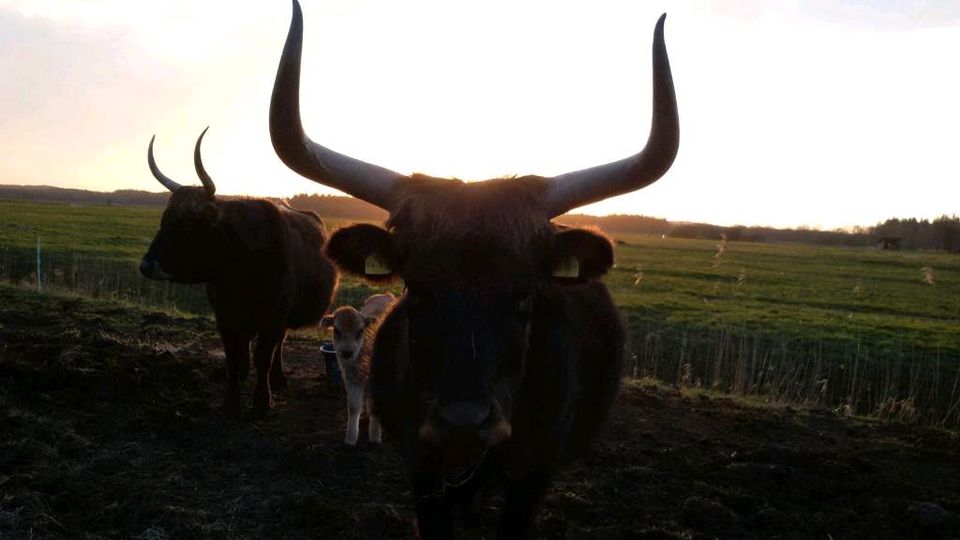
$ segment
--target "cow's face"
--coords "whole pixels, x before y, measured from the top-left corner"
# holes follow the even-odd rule
[[[140,271],[147,278],[185,283],[198,283],[210,280],[219,258],[219,251],[216,230],[222,216],[222,211],[215,199],[202,187],[183,187],[172,193],[167,207],[162,216],[160,228],[140,264]]]
[[[525,373],[528,345],[538,298],[546,287],[573,286],[601,276],[612,264],[612,246],[607,238],[581,229],[557,230],[533,201],[542,178],[523,178],[468,184],[417,178],[410,181],[417,196],[408,200],[390,217],[389,231],[370,225],[357,225],[336,231],[327,245],[327,255],[345,270],[374,280],[401,277],[408,288],[389,318],[404,317],[408,365],[402,366],[418,400],[419,439],[430,446],[483,449],[509,438],[516,392]]]
[[[321,323],[323,328],[333,328],[333,343],[337,356],[345,362],[350,362],[360,357],[364,342],[366,326],[372,321],[365,318],[361,313],[351,306],[341,306],[331,315],[325,316]]]

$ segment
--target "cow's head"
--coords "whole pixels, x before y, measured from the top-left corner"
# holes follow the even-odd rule
[[[219,260],[217,227],[222,217],[222,209],[215,196],[215,184],[204,169],[200,155],[200,147],[206,129],[196,141],[194,157],[197,172],[203,186],[183,186],[164,175],[156,165],[153,154],[153,137],[148,147],[148,163],[155,178],[172,193],[161,219],[161,225],[140,265],[140,272],[146,277],[159,280],[168,280],[185,283],[197,283],[207,281],[211,278],[212,270]]]
[[[535,322],[556,315],[537,310],[545,295],[562,296],[564,287],[577,287],[600,278],[614,263],[610,240],[590,230],[557,228],[549,219],[576,207],[639,189],[657,180],[671,165],[678,149],[679,129],[675,95],[663,37],[663,17],[657,24],[653,43],[654,115],[647,146],[638,154],[616,162],[553,177],[528,176],[471,183],[415,175],[407,176],[339,154],[310,140],[303,132],[299,111],[299,78],[303,20],[297,1],[275,84],[270,112],[270,131],[276,152],[288,166],[304,176],[380,206],[391,213],[385,228],[361,224],[336,231],[327,245],[327,255],[344,270],[374,280],[404,279],[407,290],[383,324],[404,329],[405,380],[412,384],[417,396],[419,436],[424,444],[443,447],[490,446],[510,436],[514,396],[524,376],[530,336]]]

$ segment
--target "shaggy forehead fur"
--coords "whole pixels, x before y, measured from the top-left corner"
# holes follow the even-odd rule
[[[177,221],[200,214],[205,207],[214,200],[206,192],[203,187],[191,186],[185,186],[172,193],[168,201],[167,207],[161,219],[161,227],[170,221]]]
[[[417,266],[410,273],[430,276],[435,283],[446,270],[459,274],[483,274],[495,281],[500,281],[498,274],[509,281],[509,275],[532,272],[551,235],[548,211],[542,202],[548,180],[533,176],[490,180],[472,183],[414,175],[397,186],[393,201],[393,211],[387,223],[394,235],[395,243],[402,257]]]

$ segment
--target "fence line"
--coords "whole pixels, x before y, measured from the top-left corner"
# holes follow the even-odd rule
[[[835,410],[842,414],[855,414],[960,428],[960,354],[938,348],[923,349],[902,342],[876,343],[815,336],[800,338],[765,332],[758,328],[750,330],[726,328],[706,329],[674,326],[663,322],[633,320],[631,324],[632,356],[628,372],[637,377],[648,377],[683,386],[708,388],[743,395],[765,396],[773,400]]]

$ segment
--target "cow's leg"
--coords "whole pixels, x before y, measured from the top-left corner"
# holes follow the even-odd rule
[[[352,446],[357,444],[359,433],[359,421],[363,406],[363,402],[362,387],[358,387],[344,380],[347,393],[348,403],[348,416],[346,430],[345,443]]]
[[[244,380],[249,369],[250,357],[250,334],[245,332],[226,330],[221,330],[221,337],[224,347],[227,378],[224,406],[224,411],[228,416],[238,417],[240,413],[240,383]]]
[[[270,374],[270,386],[272,391],[281,391],[287,389],[287,381],[283,370],[282,353],[284,343],[286,335],[286,331],[284,331],[280,338],[279,342],[276,347],[273,357]]]
[[[510,481],[507,487],[503,510],[498,526],[497,539],[501,540],[526,538],[529,534],[536,516],[537,507],[540,502],[549,483],[549,476],[543,472],[530,472],[519,478]]]
[[[273,405],[273,401],[269,381],[271,366],[275,351],[284,332],[275,330],[266,330],[258,332],[254,354],[254,362],[257,372],[257,379],[254,397],[254,412],[261,415],[266,413]]]

